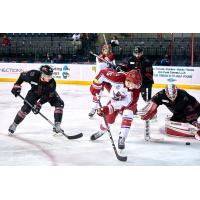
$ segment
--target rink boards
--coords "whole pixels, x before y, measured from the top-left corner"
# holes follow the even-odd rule
[[[181,88],[190,89],[200,89],[200,81],[199,77],[200,71],[200,67],[184,67],[178,66],[180,67],[174,66],[153,66],[154,72],[154,81],[155,83],[153,87],[158,88],[163,88],[166,84],[170,83],[174,83]],[[55,70],[53,75],[57,83],[66,84],[71,84],[90,85],[92,81],[96,74],[96,66],[91,64],[51,64]],[[45,63],[0,63],[0,82],[15,82],[17,78],[21,72],[26,71],[33,69],[39,69],[41,65],[47,64]]]

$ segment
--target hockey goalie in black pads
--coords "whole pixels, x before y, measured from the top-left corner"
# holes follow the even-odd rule
[[[194,135],[196,139],[200,140],[200,123],[197,121],[200,115],[200,103],[192,96],[185,91],[186,90],[178,89],[175,84],[170,84],[165,87],[167,88],[160,91],[152,97],[147,106],[141,111],[139,111],[139,115],[141,115],[141,119],[145,120],[149,120],[152,119],[157,112],[157,107],[161,105],[165,105],[173,114],[171,118],[168,121],[167,125],[169,125],[167,130],[170,131],[171,135],[187,137],[190,133]],[[197,131],[192,132],[191,129],[195,130]],[[188,127],[187,129],[185,128]]]
[[[21,73],[18,79],[14,85],[11,91],[14,96],[16,97],[20,94],[21,90],[21,85],[23,82],[27,82],[31,85],[31,89],[28,92],[25,98],[30,104],[34,105],[34,106],[33,110],[25,101],[24,104],[18,112],[15,118],[13,123],[10,125],[9,130],[9,134],[13,134],[16,130],[17,126],[23,121],[27,114],[29,114],[31,110],[32,110],[34,114],[38,114],[43,104],[44,104],[48,101],[52,107],[53,105],[55,108],[54,114],[55,126],[52,130],[57,133],[63,132],[63,131],[60,126],[62,119],[64,104],[63,100],[60,97],[56,91],[56,83],[54,79],[53,77],[52,79],[53,71],[53,70],[51,66],[47,65],[44,65],[40,67],[40,70],[32,70],[24,72]]]

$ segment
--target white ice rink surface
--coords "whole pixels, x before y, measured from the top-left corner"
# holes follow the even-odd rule
[[[0,166],[33,166],[37,165],[42,166],[60,165],[69,166],[160,166],[200,166],[200,142],[193,139],[183,139],[166,136],[163,132],[164,128],[164,119],[170,112],[163,106],[159,106],[157,121],[151,123],[151,136],[155,138],[164,138],[164,142],[158,143],[148,142],[144,141],[144,122],[139,119],[134,119],[131,130],[126,142],[126,149],[121,153],[128,156],[127,162],[121,162],[116,159],[109,137],[106,134],[94,142],[90,140],[90,135],[98,130],[100,117],[96,116],[92,120],[88,118],[88,113],[90,109],[91,97],[89,90],[89,86],[65,85],[57,85],[57,90],[62,99],[64,100],[65,104],[62,126],[66,134],[71,135],[83,132],[83,137],[76,140],[69,140],[63,136],[59,137],[54,137],[52,133],[52,128],[50,124],[39,115],[35,115],[31,112],[17,128],[15,134],[11,137],[6,134],[9,126],[13,121],[16,114],[23,104],[22,100],[13,96],[10,91],[14,83],[0,83]],[[120,127],[121,118],[119,115],[116,123],[112,126],[111,130],[116,146]],[[40,109],[44,115],[53,121],[53,116],[54,108],[47,103]],[[30,87],[27,83],[22,83],[22,95],[25,96]],[[188,92],[200,101],[200,91],[190,90]],[[145,104],[140,96],[138,106],[140,109]],[[186,140],[190,142],[190,146],[185,145]],[[153,93],[159,91],[154,88]],[[107,102],[105,98],[103,102]]]

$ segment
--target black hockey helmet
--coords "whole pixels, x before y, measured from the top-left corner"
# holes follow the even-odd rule
[[[53,72],[53,68],[50,66],[48,65],[44,65],[40,67],[40,72],[43,74],[50,76],[52,76]]]
[[[133,53],[135,54],[136,53],[142,53],[143,51],[143,49],[139,46],[135,46]]]

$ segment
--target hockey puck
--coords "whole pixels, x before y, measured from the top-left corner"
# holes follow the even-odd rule
[[[190,145],[190,142],[186,142],[185,145]]]

